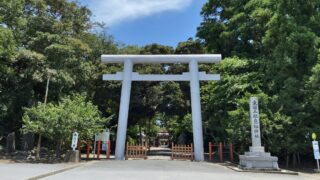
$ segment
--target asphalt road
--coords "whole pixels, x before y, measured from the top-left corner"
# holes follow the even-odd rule
[[[167,180],[171,179],[178,180],[216,180],[278,180],[302,180],[315,179],[311,176],[301,175],[274,174],[243,172],[236,172],[224,166],[217,164],[202,162],[179,161],[161,160],[130,160],[128,161],[102,161],[92,162],[77,168],[44,178],[44,179],[51,180],[69,179],[86,180],[108,179],[117,180],[142,180],[146,179],[151,180]]]

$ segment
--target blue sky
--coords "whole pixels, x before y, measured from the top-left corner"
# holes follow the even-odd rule
[[[116,41],[129,45],[137,45],[142,46],[147,44],[156,43],[173,46],[174,48],[180,41],[184,41],[191,37],[195,37],[196,29],[202,21],[200,14],[201,9],[203,5],[207,0],[79,0],[80,3],[89,7],[93,13],[93,17],[92,18],[94,21],[105,22],[108,28],[108,33],[114,36]]]

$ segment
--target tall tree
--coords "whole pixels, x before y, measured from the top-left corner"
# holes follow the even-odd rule
[[[318,60],[320,16],[319,7],[320,1],[312,1],[304,2],[280,0],[280,1],[249,0],[241,1],[224,1],[210,0],[203,6],[202,13],[204,19],[199,28],[197,34],[204,42],[207,47],[209,52],[221,53],[225,56],[234,56],[256,58],[258,65],[257,69],[259,74],[265,74],[261,79],[261,90],[272,100],[267,107],[275,116],[269,118],[274,123],[279,122],[283,127],[281,131],[286,133],[286,139],[287,145],[284,145],[282,150],[289,154],[293,153],[294,158],[297,151],[298,152],[306,148],[305,140],[308,140],[309,128],[312,124],[312,114],[308,108],[310,104],[307,98],[308,95],[306,87],[307,81],[311,74],[311,70],[315,65]]]

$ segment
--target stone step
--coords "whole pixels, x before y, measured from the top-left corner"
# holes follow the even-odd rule
[[[170,149],[168,150],[152,150],[148,152],[148,156],[171,156],[171,150]]]
[[[171,156],[171,149],[166,147],[152,147],[151,147],[149,152],[148,150],[148,156]]]

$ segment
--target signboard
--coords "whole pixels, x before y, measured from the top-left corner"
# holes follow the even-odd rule
[[[315,160],[316,158],[317,160],[320,159],[319,148],[318,141],[312,141],[313,148]]]
[[[78,133],[76,132],[74,132],[72,138],[72,142],[71,147],[73,150],[74,152],[76,148],[78,143]]]
[[[258,105],[258,98],[256,97],[250,97],[250,110],[251,128],[252,142],[252,146],[260,147],[261,146],[260,129],[259,110]]]
[[[95,141],[100,141],[104,142],[109,141],[110,135],[110,133],[108,129],[107,130],[103,130],[103,132],[96,135],[95,136]]]
[[[97,141],[101,141],[102,142],[102,146],[101,148],[104,152],[105,151],[109,148],[106,146],[108,146],[107,142],[109,141],[110,137],[110,133],[109,129],[105,129],[105,130],[102,131],[104,132],[95,135],[95,141],[94,145],[93,152],[95,152],[96,148]]]
[[[107,142],[108,142],[110,137],[110,133],[108,129],[104,130],[103,131],[103,132],[95,136],[95,141],[102,141],[102,147],[101,147],[103,151],[106,151],[107,149]]]

